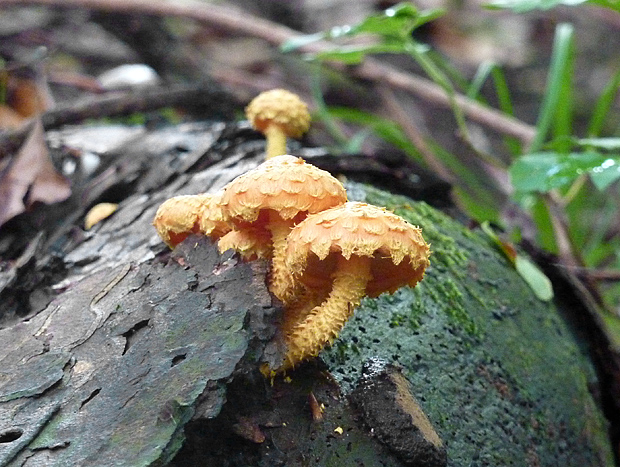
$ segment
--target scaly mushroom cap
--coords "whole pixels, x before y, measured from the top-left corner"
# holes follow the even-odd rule
[[[220,195],[205,194],[176,196],[165,201],[157,210],[153,223],[160,237],[171,249],[193,233],[202,233],[218,238],[232,229],[222,219],[222,215],[217,204]]]
[[[161,204],[156,213],[153,223],[159,235],[168,246],[172,248],[182,241],[191,233],[196,233],[198,230],[197,220],[199,211],[202,205],[201,201],[194,195],[184,195],[171,198]]]
[[[202,204],[199,214],[199,229],[200,233],[211,237],[216,240],[232,230],[230,225],[225,222],[221,206],[221,202],[223,194],[223,189],[213,194],[204,193],[197,195]]]
[[[246,108],[246,116],[254,128],[264,133],[269,125],[278,125],[286,135],[293,138],[299,138],[309,129],[310,123],[310,116],[306,104],[295,94],[283,89],[276,89],[261,93],[255,98],[250,103]]]
[[[226,186],[221,203],[225,218],[236,225],[243,226],[249,223],[266,224],[268,215],[266,211],[270,210],[276,212],[283,220],[297,220],[309,213],[315,213],[346,202],[346,191],[340,182],[329,173],[305,162],[303,159],[288,155],[282,155],[271,158],[256,168],[238,177]]]
[[[270,233],[265,230],[252,229],[251,227],[243,230],[234,230],[227,233],[220,238],[218,242],[218,248],[221,254],[230,249],[235,250],[245,261],[253,261],[259,259],[268,259],[271,255],[271,242]]]
[[[366,292],[370,297],[375,297],[386,291],[392,293],[403,285],[415,286],[422,278],[429,263],[430,248],[421,235],[421,230],[384,208],[357,202],[348,202],[343,205],[309,216],[292,230],[288,238],[286,264],[294,276],[311,289],[331,288],[331,275],[336,267],[338,254],[348,260],[353,255],[372,258],[370,272],[372,276],[366,287]]]

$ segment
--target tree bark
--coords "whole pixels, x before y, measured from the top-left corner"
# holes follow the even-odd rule
[[[260,375],[259,364],[279,353],[277,324],[282,311],[265,286],[266,263],[244,263],[228,252],[221,256],[207,238],[191,236],[170,253],[151,225],[157,207],[168,197],[216,190],[261,161],[264,143],[244,125],[187,125],[145,132],[106,152],[107,159],[96,178],[79,188],[80,199],[42,213],[55,220],[56,227],[29,239],[12,269],[1,273],[0,358],[0,465],[331,465],[501,465],[544,465],[613,465],[604,419],[588,389],[595,370],[566,322],[566,315],[553,304],[540,302],[491,243],[424,204],[352,182],[347,185],[349,198],[387,206],[421,227],[432,248],[431,266],[419,287],[364,301],[337,341],[316,360],[272,382]],[[116,190],[128,191],[117,212],[86,233],[77,226],[88,207]],[[67,138],[67,132],[47,136]],[[309,158],[313,151],[298,150]],[[17,232],[7,241],[18,242]]]

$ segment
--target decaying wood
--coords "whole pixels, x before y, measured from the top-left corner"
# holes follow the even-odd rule
[[[240,163],[236,156],[212,168],[206,180],[182,175],[175,183],[151,197],[145,194],[156,181],[153,177],[158,165],[153,163],[150,170],[138,170],[141,162],[123,173],[128,177],[141,175],[143,184],[112,218],[75,242],[66,243],[64,261],[68,272],[63,282],[55,284],[55,295],[41,311],[22,316],[5,310],[1,320],[0,347],[0,466],[9,463],[47,465],[51,463],[145,465],[174,453],[180,445],[183,425],[193,416],[199,398],[211,401],[209,411],[202,404],[202,416],[217,414],[223,401],[222,382],[231,376],[253,337],[252,325],[265,340],[273,334],[273,328],[259,327],[262,317],[275,312],[264,283],[265,269],[258,263],[238,265],[235,257],[218,255],[217,249],[202,237],[183,244],[171,255],[159,241],[151,224],[155,210],[164,199],[179,191],[198,192],[218,188],[255,162]],[[37,236],[1,284],[6,295],[31,272],[25,265],[45,262],[49,253],[40,248],[42,237]],[[135,149],[160,155],[166,134],[144,136]],[[213,127],[207,148],[203,143],[186,153],[193,164],[217,141],[218,129]],[[166,172],[159,174],[161,184],[173,174]],[[117,168],[124,163],[121,157],[112,164]],[[57,236],[63,237],[72,229],[68,227]]]
[[[104,267],[73,284],[44,310],[28,321],[1,331],[3,344],[0,395],[1,409],[0,424],[6,433],[12,433],[16,441],[0,444],[0,464],[33,465],[146,465],[175,453],[182,438],[183,426],[193,415],[198,397],[211,399],[211,410],[203,415],[215,415],[221,407],[224,394],[220,386],[231,374],[245,353],[252,333],[244,324],[250,312],[254,320],[274,312],[263,280],[265,273],[248,264],[236,266],[237,259],[220,256],[214,246],[204,238],[193,238],[164,262],[127,263],[113,267]]]
[[[260,163],[262,143],[246,142],[222,151],[228,157],[195,175],[183,173],[213,152],[223,155],[218,140],[226,131],[222,125],[213,125],[196,134],[196,127],[175,128],[188,145],[196,135],[196,150],[187,152],[176,167],[177,174],[165,169],[167,148],[177,140],[165,131],[140,136],[113,152],[121,154],[102,173],[114,172],[119,179],[139,177],[136,193],[124,201],[115,215],[85,234],[70,235],[75,227],[61,226],[53,238],[64,239],[64,279],[53,286],[47,304],[24,314],[5,312],[0,320],[0,465],[135,465],[166,464],[183,445],[185,436],[194,441],[204,430],[218,429],[212,444],[189,442],[175,462],[182,466],[188,457],[218,463],[213,455],[230,436],[248,440],[250,448],[237,450],[241,465],[258,455],[266,455],[263,430],[271,430],[270,439],[283,444],[278,457],[313,456],[310,442],[300,434],[312,429],[334,443],[340,437],[343,450],[355,439],[355,450],[366,450],[364,456],[397,467],[401,462],[376,440],[368,437],[363,424],[355,424],[352,407],[341,397],[334,382],[311,369],[312,378],[298,378],[292,386],[279,380],[273,387],[258,371],[258,361],[267,342],[274,336],[279,310],[266,289],[266,263],[242,263],[230,253],[220,255],[207,238],[192,236],[170,253],[150,226],[156,209],[162,201],[173,195],[217,190],[235,176]],[[15,287],[49,259],[43,234],[37,236],[3,279],[2,290],[7,297],[15,292]],[[305,402],[311,391],[332,408],[320,428],[314,423]],[[72,224],[83,215],[88,201],[70,217]],[[102,191],[95,182],[86,192],[93,198]],[[346,420],[347,437],[332,431]],[[152,163],[144,169],[144,158],[153,157]],[[199,444],[207,453],[195,450]],[[225,406],[224,414],[213,421]],[[47,288],[42,282],[34,288]]]
[[[482,453],[509,463],[529,448],[528,457],[543,464],[551,457],[571,465],[610,465],[601,417],[584,385],[590,369],[555,307],[539,302],[488,242],[431,209],[371,188],[348,184],[351,200],[375,195],[375,203],[416,214],[435,251],[430,272],[418,288],[362,305],[333,348],[286,378],[264,379],[257,366],[276,331],[280,310],[265,288],[266,263],[245,264],[229,253],[220,256],[208,239],[192,236],[170,253],[150,225],[158,205],[171,196],[217,190],[261,161],[264,144],[242,125],[218,123],[186,125],[140,133],[103,153],[100,171],[61,212],[46,211],[55,226],[25,240],[24,247],[9,269],[0,275],[0,306],[0,465],[330,465],[457,465]],[[129,186],[132,190],[113,215],[87,232],[77,227],[89,205],[114,188]],[[310,159],[363,175],[365,161],[353,158],[332,159],[319,150],[298,150]],[[392,188],[397,186],[387,166],[373,160],[367,175],[378,168]],[[388,363],[378,372],[368,366],[379,354]],[[17,243],[19,232],[5,232],[0,244]],[[29,296],[20,306],[8,306],[24,292]],[[483,318],[488,338],[476,327]],[[504,352],[508,342],[517,351]]]

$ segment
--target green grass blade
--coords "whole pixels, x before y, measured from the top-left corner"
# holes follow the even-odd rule
[[[364,111],[352,108],[331,106],[327,108],[330,118],[344,121],[345,122],[371,128],[375,135],[392,145],[406,153],[419,163],[425,165],[424,161],[416,147],[410,141],[397,123]]]
[[[514,109],[511,95],[507,80],[504,71],[497,65],[491,69],[491,74],[493,81],[495,91],[498,101],[498,105],[501,111],[510,116],[514,116]],[[505,137],[504,141],[511,154],[515,156],[522,154],[523,150],[522,142],[518,138],[510,137]]]
[[[500,67],[494,66],[491,71],[500,110],[506,114],[513,116],[514,114],[514,110],[511,97],[510,92],[504,72]]]
[[[537,131],[534,139],[528,149],[529,152],[534,152],[539,150],[542,146],[551,128],[558,111],[558,105],[564,88],[563,81],[572,62],[570,58],[573,48],[574,26],[564,23],[557,26],[555,35],[549,73],[547,81],[547,89],[543,101],[536,126]]]
[[[567,45],[568,49],[566,60],[562,69],[562,76],[559,82],[559,93],[553,125],[554,139],[556,143],[556,150],[564,153],[568,153],[572,147],[570,136],[572,135],[573,113],[573,105],[574,101],[573,94],[574,52],[574,41],[569,40]]]
[[[496,66],[494,62],[485,60],[481,63],[476,72],[467,90],[466,95],[469,98],[473,100],[478,99],[481,89],[484,84],[487,80],[492,74],[493,70]]]
[[[337,144],[342,146],[346,144],[348,138],[340,128],[335,120],[330,113],[325,103],[321,86],[320,67],[317,67],[317,71],[313,74],[311,82],[311,92],[317,108],[316,113],[313,117],[321,121],[328,132],[337,143]]]
[[[614,103],[620,87],[620,68],[612,78],[605,88],[597,101],[588,129],[588,135],[591,137],[595,137],[599,136],[605,124],[606,119],[610,110]]]

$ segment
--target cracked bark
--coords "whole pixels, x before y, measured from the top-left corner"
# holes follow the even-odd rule
[[[73,200],[43,213],[56,216],[55,229],[27,237],[13,268],[0,274],[0,465],[308,465],[417,465],[419,458],[445,463],[444,451],[423,451],[434,436],[402,436],[421,431],[411,425],[418,401],[448,449],[448,465],[467,465],[484,455],[497,465],[520,464],[524,452],[544,466],[550,458],[568,465],[606,465],[607,448],[600,415],[585,386],[591,371],[555,307],[537,302],[519,278],[487,241],[419,205],[402,213],[425,211],[433,220],[421,219],[436,252],[423,287],[363,304],[332,349],[294,373],[291,384],[277,378],[273,386],[258,373],[258,361],[274,333],[280,311],[265,288],[265,263],[241,263],[231,254],[220,255],[207,239],[192,236],[170,253],[150,226],[157,207],[170,196],[213,191],[259,163],[264,143],[242,125],[216,123],[186,125],[143,132],[105,153],[104,167],[91,184],[80,191],[80,203]],[[114,215],[87,233],[76,227],[90,205],[113,188],[129,191]],[[372,174],[395,187],[386,165],[379,172],[362,158],[314,157],[336,172]],[[393,372],[359,375],[362,367],[379,355],[403,371]],[[400,208],[410,201],[376,191],[374,203]],[[486,336],[477,338],[467,333],[468,325],[485,318]],[[364,197],[372,190],[352,184],[349,196]],[[265,358],[276,358],[277,347],[268,345]],[[312,160],[319,149],[295,152]],[[355,386],[355,408],[346,395]],[[371,397],[376,388],[381,388],[382,399]],[[462,316],[449,312],[462,305]],[[67,137],[65,130],[48,138]],[[509,340],[516,350],[506,351]],[[502,295],[509,288],[513,297]],[[418,437],[423,443],[409,444]]]
[[[50,260],[46,244],[62,242],[64,278],[51,287],[45,281],[34,284],[32,289],[46,289],[48,300],[37,309],[12,313],[6,302],[0,318],[0,465],[162,465],[170,462],[188,437],[195,440],[205,420],[216,419],[228,429],[213,446],[224,446],[226,437],[248,438],[255,427],[258,438],[261,432],[254,418],[245,419],[238,414],[269,403],[276,391],[258,372],[258,360],[266,343],[273,337],[280,309],[274,304],[265,284],[267,265],[261,262],[243,263],[230,253],[220,254],[206,237],[190,236],[171,253],[158,238],[150,222],[162,201],[177,194],[213,191],[260,162],[263,142],[244,138],[240,144],[230,144],[245,129],[218,124],[187,126],[142,134],[112,152],[118,154],[84,193],[92,199],[112,186],[136,179],[135,192],[122,202],[117,213],[91,231],[76,234],[74,225],[84,214],[91,201],[84,199],[78,209],[70,202],[59,211],[71,220],[57,230],[35,238],[12,270],[3,276],[2,294],[17,294],[16,284],[25,281]],[[318,386],[306,383],[278,389],[296,401],[309,391],[338,391],[331,381]],[[287,403],[288,408],[279,410],[288,421],[292,415],[300,417],[301,426],[307,426],[303,402],[298,408]],[[182,141],[181,158],[174,171],[169,168],[171,150]],[[358,443],[373,443],[377,452],[386,450],[358,429]],[[227,398],[243,398],[237,405],[229,404],[222,418],[218,417]],[[238,451],[245,461],[256,455],[256,449]],[[211,166],[197,175],[186,172],[200,164]],[[216,465],[229,455],[224,453],[209,460]],[[191,449],[176,460],[196,456]],[[248,393],[257,394],[250,403],[246,400]],[[276,437],[283,441],[292,432]]]

